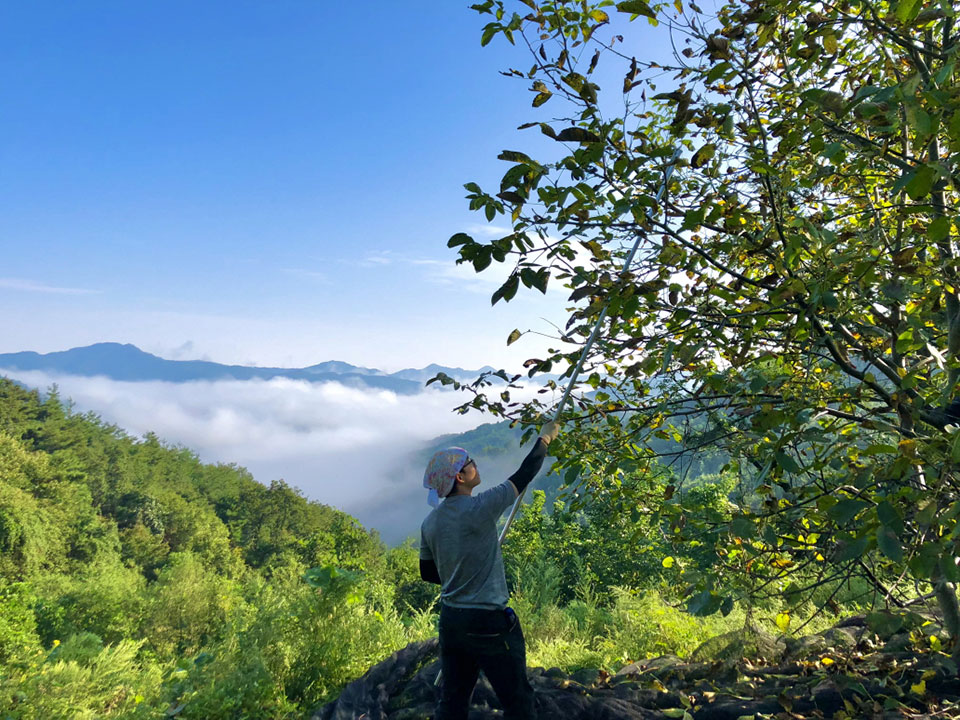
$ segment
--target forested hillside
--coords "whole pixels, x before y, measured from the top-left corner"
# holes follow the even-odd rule
[[[409,544],[390,549],[343,512],[307,500],[280,480],[265,487],[236,465],[204,465],[187,449],[167,446],[154,435],[138,440],[88,414],[78,413],[54,391],[44,395],[0,379],[0,716],[7,718],[303,718],[367,669],[410,641],[434,637],[436,588],[419,581],[416,549]],[[624,510],[616,497],[601,497],[580,512],[560,504],[546,514],[544,494],[537,492],[517,521],[504,548],[514,604],[525,621],[530,665],[617,668],[630,659],[669,652],[685,656],[712,635],[741,626],[745,617],[737,610],[725,618],[698,619],[670,607],[679,573],[710,561],[693,551],[676,552],[656,529],[656,520]],[[726,479],[704,476],[682,498],[689,515],[724,521]],[[477,435],[499,439],[505,428],[490,426]]]
[[[372,662],[406,642],[408,632],[393,607],[403,600],[418,602],[415,551],[408,547],[388,551],[377,538],[344,513],[307,499],[280,480],[264,487],[239,466],[202,464],[189,450],[165,446],[156,436],[137,441],[95,417],[74,412],[54,391],[45,397],[0,378],[0,687],[0,715],[25,718],[86,717],[133,713],[152,718],[183,704],[179,717],[215,717],[224,712],[270,717],[321,701]]]

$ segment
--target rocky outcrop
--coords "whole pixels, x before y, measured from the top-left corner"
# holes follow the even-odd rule
[[[778,657],[745,658],[741,655],[731,661],[730,649],[757,646],[755,639],[729,638],[731,645],[716,659],[690,662],[671,655],[631,663],[612,675],[597,669],[581,669],[569,675],[557,669],[530,668],[529,678],[536,691],[540,719],[599,720],[640,720],[670,718],[689,720],[736,720],[757,715],[782,718],[833,717],[842,711],[845,717],[960,717],[960,681],[955,664],[942,652],[895,649],[897,637],[882,638],[869,630],[862,619],[854,619],[820,634],[778,643]],[[316,711],[311,720],[427,720],[433,716],[437,695],[435,683],[439,668],[436,639],[407,646],[379,664],[345,688],[339,698]],[[492,720],[503,717],[492,688],[482,674],[472,699],[470,720]],[[770,643],[759,643],[770,651]]]

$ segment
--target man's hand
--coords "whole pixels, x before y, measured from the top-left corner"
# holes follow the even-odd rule
[[[548,446],[558,435],[560,430],[560,424],[554,421],[550,421],[541,428],[540,436]]]

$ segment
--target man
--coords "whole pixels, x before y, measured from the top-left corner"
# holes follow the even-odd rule
[[[424,476],[424,486],[430,490],[429,502],[435,507],[421,526],[420,571],[422,579],[442,585],[439,632],[442,685],[436,720],[466,720],[470,698],[481,668],[495,690],[508,720],[528,720],[534,717],[533,690],[527,679],[524,637],[516,614],[506,605],[509,599],[496,525],[498,519],[540,471],[549,444],[559,433],[558,425],[550,421],[543,429],[535,445],[518,470],[505,482],[489,490],[472,495],[481,480],[476,464],[462,448],[452,448],[436,453],[430,461]]]

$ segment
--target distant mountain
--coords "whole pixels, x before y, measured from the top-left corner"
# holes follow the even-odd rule
[[[357,374],[381,376],[385,374],[380,370],[354,366],[341,361],[327,361],[304,368],[305,371],[315,373]]]
[[[133,345],[107,342],[51,353],[24,352],[0,354],[0,369],[27,371],[34,370],[84,376],[101,376],[120,381],[155,381],[178,382],[231,379],[240,380],[286,378],[318,382],[334,381],[352,387],[386,389],[402,394],[413,394],[421,391],[426,380],[441,372],[460,379],[473,379],[481,372],[432,365],[420,370],[408,369],[389,375],[379,370],[355,366],[339,361],[329,361],[303,368],[281,368],[229,365],[197,360],[168,360],[143,351]]]
[[[405,369],[391,374],[390,377],[394,377],[424,383],[441,372],[458,381],[471,381],[476,379],[480,373],[496,370],[490,366],[485,366],[479,370],[467,370],[460,368],[452,368],[431,364],[424,368],[420,369]]]

